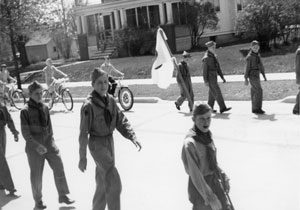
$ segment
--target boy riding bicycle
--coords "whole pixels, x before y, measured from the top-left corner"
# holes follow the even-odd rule
[[[12,77],[9,74],[9,70],[8,72],[6,64],[2,64],[0,70],[0,96],[5,98],[9,98],[8,93],[9,87],[15,83],[16,83],[16,80]]]
[[[66,78],[68,78],[68,75],[64,73],[58,69],[52,64],[52,61],[49,57],[45,62],[47,66],[43,69],[43,71],[45,74],[45,79],[49,93],[51,94],[53,98],[57,98],[58,96],[57,91],[56,93],[57,85],[58,85],[57,80],[54,76],[55,73],[59,74]]]

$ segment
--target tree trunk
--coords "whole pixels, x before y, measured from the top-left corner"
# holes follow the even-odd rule
[[[20,77],[18,60],[16,53],[15,45],[14,34],[13,30],[10,26],[10,36],[11,46],[13,57],[15,69],[17,80],[18,89],[22,89],[21,85],[21,81]]]
[[[25,67],[30,65],[29,61],[28,60],[27,54],[25,46],[25,42],[23,41],[18,41],[16,44],[18,50],[20,54],[20,60],[22,67]]]

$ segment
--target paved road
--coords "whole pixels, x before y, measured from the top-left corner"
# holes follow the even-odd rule
[[[237,210],[299,210],[300,184],[299,180],[300,170],[299,162],[300,134],[300,117],[291,115],[292,104],[276,102],[267,102],[263,104],[268,114],[260,117],[250,114],[250,102],[227,102],[234,107],[230,114],[222,115],[214,115],[211,128],[218,150],[219,163],[231,179],[232,188],[231,196]],[[120,172],[123,184],[122,205],[124,210],[181,210],[192,209],[187,197],[187,177],[184,171],[180,157],[183,138],[192,124],[190,117],[185,111],[189,109],[184,106],[182,112],[176,111],[172,102],[161,102],[156,104],[135,104],[133,111],[126,114],[132,123],[140,140],[143,144],[143,151],[137,152],[134,146],[118,134],[115,135],[116,142],[117,166]],[[52,113],[52,119],[56,141],[61,150],[67,177],[73,197],[77,201],[75,205],[70,207],[60,206],[57,202],[57,195],[54,185],[53,177],[48,165],[45,166],[44,183],[44,200],[50,210],[64,210],[73,209],[86,210],[91,209],[91,202],[94,191],[94,164],[92,158],[88,155],[88,171],[83,174],[77,169],[78,155],[78,129],[80,104],[76,104],[74,111],[66,114],[58,104]],[[13,143],[11,134],[8,134],[8,159],[16,186],[22,197],[15,200],[10,200],[0,191],[0,210],[22,210],[33,209],[33,203],[30,186],[28,165],[24,149],[24,140],[21,138],[19,143]],[[19,112],[11,112],[18,128],[19,126]]]

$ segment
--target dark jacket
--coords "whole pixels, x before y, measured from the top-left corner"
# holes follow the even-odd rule
[[[5,126],[7,125],[8,127],[11,131],[13,135],[18,135],[19,132],[16,129],[14,123],[8,110],[7,107],[1,104],[0,105],[0,145],[2,141],[3,142],[6,143],[6,137]]]
[[[105,102],[101,100],[100,96],[94,91],[88,96],[88,97],[81,109],[80,134],[79,138],[80,148],[80,156],[85,157],[86,153],[86,149],[88,142],[88,137],[94,137],[101,141],[101,138],[105,138],[108,136],[112,136],[114,130],[117,129],[126,139],[134,140],[136,137],[135,133],[132,128],[125,115],[121,111],[116,104],[115,100],[112,96],[108,94],[104,99],[107,100],[107,104],[105,106]]]
[[[299,46],[296,52],[296,82],[299,86],[300,84],[300,46]]]
[[[244,76],[246,79],[250,77],[251,76],[259,76],[260,72],[265,78],[265,70],[262,62],[260,56],[260,54],[250,51],[246,58],[247,63],[246,66],[246,70]]]
[[[220,67],[220,65],[216,57],[212,52],[208,51],[207,51],[202,59],[203,77],[205,83],[209,83],[209,77],[211,76],[215,77],[218,75],[223,79],[224,77],[222,71]]]
[[[22,134],[26,142],[26,148],[31,149],[35,149],[41,144],[47,148],[49,151],[53,146],[55,150],[57,149],[54,145],[53,133],[51,121],[48,107],[43,104],[36,104],[33,100],[29,100],[21,111],[21,128]]]

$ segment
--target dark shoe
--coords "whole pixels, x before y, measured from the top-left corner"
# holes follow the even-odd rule
[[[217,110],[212,110],[212,113],[217,113]]]
[[[9,191],[9,195],[8,193],[7,196],[12,197],[18,198],[22,196],[16,194],[17,190],[16,189],[12,189],[14,190]]]
[[[59,199],[59,203],[64,203],[68,205],[73,204],[75,201],[71,199],[66,195],[62,195],[64,196],[60,196]]]
[[[42,201],[38,201],[40,202],[36,203],[35,208],[38,209],[45,209],[48,207],[42,203],[44,202]]]
[[[298,115],[299,115],[299,111],[293,110],[293,114]],[[0,187],[0,189],[1,189],[1,188]]]
[[[5,190],[5,187],[2,185],[0,185],[0,190]]]
[[[176,105],[177,110],[181,110],[179,105],[175,102],[175,107]]]
[[[233,108],[229,107],[221,110],[220,111],[221,114],[225,112],[229,111]]]
[[[252,112],[255,114],[266,114],[264,113],[266,112],[261,109],[257,110],[253,110]]]

